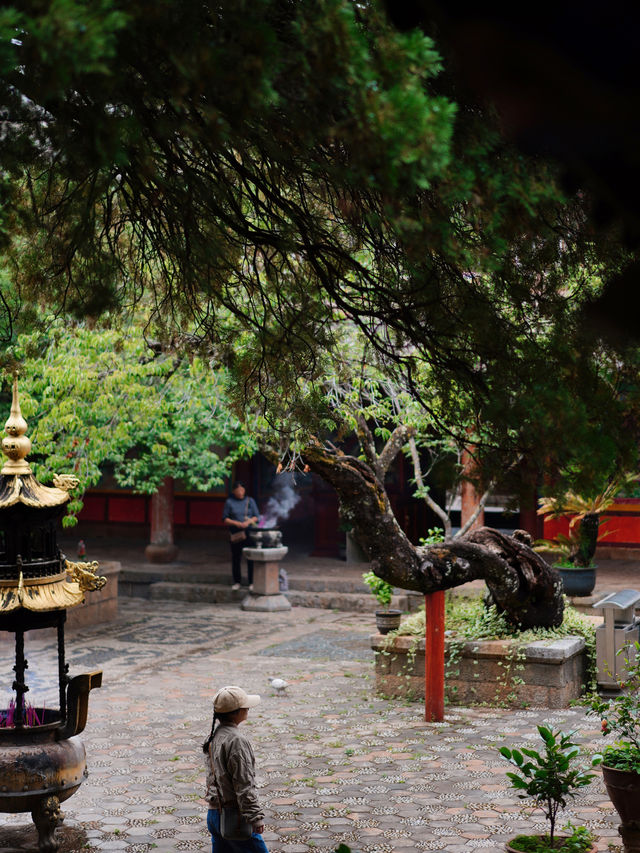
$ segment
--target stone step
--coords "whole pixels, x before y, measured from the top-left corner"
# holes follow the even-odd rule
[[[155,600],[175,600],[211,603],[222,603],[241,602],[247,594],[246,588],[235,591],[228,584],[198,583],[176,583],[165,580],[146,585],[146,597]],[[368,592],[363,594],[343,592],[338,590],[328,591],[289,590],[286,595],[293,606],[356,612],[374,612],[377,606],[374,598]],[[405,611],[416,609],[415,604],[422,602],[422,596],[414,596],[403,593],[393,597],[391,607]]]
[[[176,600],[192,602],[213,603],[213,604],[222,603],[241,602],[248,593],[247,589],[232,590],[228,584],[223,585],[207,583],[177,583],[165,581],[161,581],[145,585],[145,597],[154,600]]]
[[[286,594],[293,606],[336,610],[340,611],[363,612],[373,613],[378,607],[377,602],[368,592],[360,594],[356,593],[347,593],[335,590],[317,592],[313,591],[291,589]],[[391,608],[406,611],[410,609],[410,596],[405,593],[393,596],[390,606]]]
[[[289,586],[291,590],[295,590],[313,592],[328,592],[339,591],[345,593],[356,593],[362,595],[370,595],[368,588],[360,579],[346,578],[297,576],[289,576]]]
[[[205,572],[201,571],[186,571],[182,568],[174,568],[153,566],[148,568],[123,569],[120,575],[121,592],[125,595],[139,595],[147,597],[142,590],[144,586],[165,582],[179,584],[197,584],[202,586],[213,585],[228,586],[230,582],[230,570]],[[368,587],[359,578],[345,577],[323,577],[307,575],[288,575],[290,589],[297,591],[355,593],[361,595],[369,595]]]

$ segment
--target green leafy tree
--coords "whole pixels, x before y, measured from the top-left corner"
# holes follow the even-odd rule
[[[227,394],[227,375],[199,357],[182,357],[144,339],[141,326],[134,324],[119,330],[78,325],[71,327],[55,322],[46,333],[22,334],[12,352],[20,362],[19,390],[22,408],[34,447],[29,459],[37,476],[46,481],[55,472],[73,473],[81,480],[77,495],[100,480],[106,464],[111,467],[118,483],[139,492],[154,493],[167,475],[181,480],[195,490],[207,490],[223,482],[236,458],[253,454],[256,445],[241,422],[232,412]],[[70,502],[66,524],[72,524],[82,505],[80,496]]]

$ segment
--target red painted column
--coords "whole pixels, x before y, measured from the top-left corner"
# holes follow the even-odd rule
[[[481,496],[476,490],[473,484],[467,480],[463,480],[461,484],[461,513],[460,526],[463,527],[468,519],[472,516],[475,511]],[[475,462],[469,451],[465,450],[462,454],[462,463],[464,473],[471,475],[475,472],[476,467]],[[484,526],[484,511],[481,511],[470,529],[474,530]]]
[[[543,537],[543,521],[542,517],[537,515],[538,502],[537,499],[537,472],[529,467],[526,462],[522,462],[520,467],[521,483],[519,499],[520,509],[519,527],[530,534],[534,540]]]
[[[444,641],[445,633],[445,591],[439,591],[425,594],[425,721],[430,722],[444,721],[444,690],[445,668]]]
[[[174,482],[172,477],[166,477],[157,492],[151,498],[150,519],[151,524],[150,537],[150,543],[145,550],[145,556],[148,561],[154,563],[166,563],[174,561],[179,550],[174,543],[173,509],[174,489]]]

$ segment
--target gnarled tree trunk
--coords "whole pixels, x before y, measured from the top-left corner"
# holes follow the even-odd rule
[[[342,518],[351,523],[357,540],[371,561],[371,567],[375,574],[397,587],[426,593],[453,588],[472,580],[484,579],[494,601],[512,623],[525,629],[533,627],[557,627],[563,620],[562,585],[558,574],[530,548],[530,537],[525,531],[518,531],[509,538],[490,528],[476,530],[459,539],[422,547],[414,546],[401,529],[393,513],[384,487],[369,464],[313,441],[307,446],[304,457],[309,466],[331,484],[338,494]]]

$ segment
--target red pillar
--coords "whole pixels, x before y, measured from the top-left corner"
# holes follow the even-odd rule
[[[173,477],[166,477],[156,493],[152,496],[150,512],[151,529],[150,534],[150,543],[145,550],[145,556],[148,561],[154,563],[166,563],[174,561],[179,550],[174,543],[173,509],[174,487]]]
[[[542,538],[543,534],[542,528],[542,521],[541,517],[537,515],[537,509],[533,506],[524,506],[521,502],[519,517],[519,525],[520,529],[527,531],[532,537],[534,541],[537,539]]]
[[[465,525],[466,521],[473,515],[478,505],[481,495],[478,494],[473,484],[467,480],[463,480],[461,484],[461,515],[460,524],[461,528]],[[472,476],[477,473],[474,459],[469,451],[463,450],[462,457],[463,473]],[[484,511],[482,510],[473,524],[471,530],[484,526]]]
[[[439,722],[444,720],[444,690],[445,668],[444,642],[445,620],[445,591],[438,591],[425,595],[425,720],[429,722]]]
[[[519,498],[520,510],[519,527],[530,534],[534,540],[542,538],[543,534],[543,521],[542,517],[537,515],[538,502],[537,497],[537,474],[535,470],[531,470],[527,464],[523,462],[520,467],[521,477],[521,485]]]

